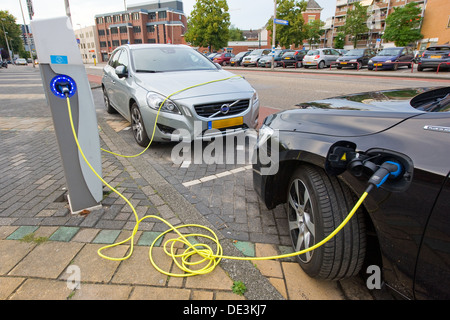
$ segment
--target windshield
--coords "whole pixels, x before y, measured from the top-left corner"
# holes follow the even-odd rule
[[[252,51],[249,55],[254,55],[258,56],[262,54],[263,54],[264,50],[265,49],[260,49]]]
[[[246,53],[245,51],[243,52],[241,52],[236,55],[235,58],[239,58],[243,57]]]
[[[387,48],[389,49],[385,49],[378,53],[378,56],[395,56],[399,54],[402,50],[403,49],[395,48]]]
[[[285,57],[294,56],[294,52],[287,52],[282,56]]]
[[[364,50],[362,49],[355,49],[351,50],[346,53],[345,52],[345,56],[357,56],[362,55],[364,54]]]
[[[317,50],[309,50],[307,54],[309,56],[315,55],[319,55],[321,53]]]
[[[142,48],[131,50],[132,54],[132,60],[134,64],[134,70],[137,72],[161,72],[182,71],[205,70],[217,70],[216,66],[207,58],[193,49],[184,47],[169,47]]]

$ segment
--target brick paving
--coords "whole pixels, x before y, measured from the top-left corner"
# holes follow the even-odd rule
[[[179,299],[183,300],[290,299],[373,299],[367,291],[350,297],[347,288],[355,288],[350,281],[331,283],[307,279],[293,260],[261,261],[254,263],[226,260],[209,275],[185,278],[167,277],[155,271],[148,261],[148,247],[159,233],[167,229],[166,225],[157,220],[146,220],[142,222],[134,240],[136,245],[134,253],[130,259],[120,262],[107,261],[97,255],[97,248],[128,238],[135,225],[135,219],[131,209],[115,194],[105,189],[101,209],[82,216],[70,214],[66,198],[65,179],[49,111],[42,97],[42,87],[32,86],[25,89],[30,95],[21,100],[19,96],[11,97],[11,87],[2,85],[8,83],[18,83],[17,78],[26,79],[28,84],[41,84],[38,70],[11,68],[0,74],[0,151],[0,257],[0,299]],[[175,165],[170,161],[170,145],[156,145],[141,157],[132,159],[118,158],[102,152],[103,178],[131,201],[139,217],[147,215],[159,215],[175,226],[187,223],[196,223],[208,226],[217,232],[226,253],[230,255],[262,256],[289,252],[290,241],[287,233],[284,209],[281,207],[271,211],[264,209],[253,191],[251,171],[248,163],[237,165],[209,165],[205,164]],[[126,122],[119,116],[105,114],[101,102],[101,89],[93,91],[96,104],[102,148],[131,155],[140,151],[133,139]],[[69,287],[71,266],[81,269],[81,289]],[[244,297],[232,293],[231,286],[234,280],[241,280],[248,286]],[[129,244],[123,244],[108,251],[112,256],[123,256],[129,249]],[[169,270],[173,270],[173,261],[160,259]],[[156,255],[161,256],[161,240],[155,249]],[[18,103],[23,104],[24,108],[15,108]],[[304,293],[310,285],[311,293]],[[188,184],[196,179],[201,182]]]

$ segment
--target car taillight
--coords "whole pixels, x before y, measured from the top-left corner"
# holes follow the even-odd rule
[[[319,59],[320,57],[320,55],[317,55],[313,58],[315,59]]]

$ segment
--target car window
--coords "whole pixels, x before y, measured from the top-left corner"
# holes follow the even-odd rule
[[[307,53],[308,56],[318,55],[321,53],[317,50],[309,50]]]
[[[117,61],[117,66],[124,66],[128,69],[129,64],[128,57],[128,52],[126,50],[122,50],[122,53],[120,55],[118,60]]]
[[[149,47],[139,48],[132,50],[132,59],[135,72],[164,72],[181,71],[204,70],[217,70],[217,68],[210,60],[191,48],[171,46],[172,47],[159,47],[155,48]]]
[[[337,51],[335,50],[330,50],[331,52],[331,54],[335,55],[339,55],[341,54]]]
[[[114,53],[113,54],[110,59],[109,64],[111,67],[116,68],[118,65],[118,61],[121,51],[122,50],[118,50]]]

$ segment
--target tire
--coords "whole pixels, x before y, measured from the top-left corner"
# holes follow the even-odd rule
[[[320,61],[318,65],[319,70],[320,69],[323,69],[325,65],[325,62],[324,61]]]
[[[150,141],[148,137],[148,135],[143,122],[142,115],[137,104],[135,103],[134,102],[131,108],[131,126],[134,138],[139,145],[143,147],[147,147],[149,145]]]
[[[307,165],[298,168],[291,177],[287,194],[287,202],[286,207],[287,211],[288,225],[294,251],[299,251],[312,246],[325,238],[336,229],[347,216],[356,202],[349,188],[334,177],[330,177],[321,169]],[[366,242],[363,209],[359,209],[345,227],[333,238],[319,248],[296,257],[303,270],[311,277],[330,280],[337,280],[354,276],[359,272],[364,261]]]
[[[109,114],[116,114],[117,112],[112,106],[110,102],[110,100],[105,88],[103,88],[103,94],[104,102],[106,109]]]
[[[420,65],[418,65],[417,70],[417,71],[421,72],[425,69]]]

